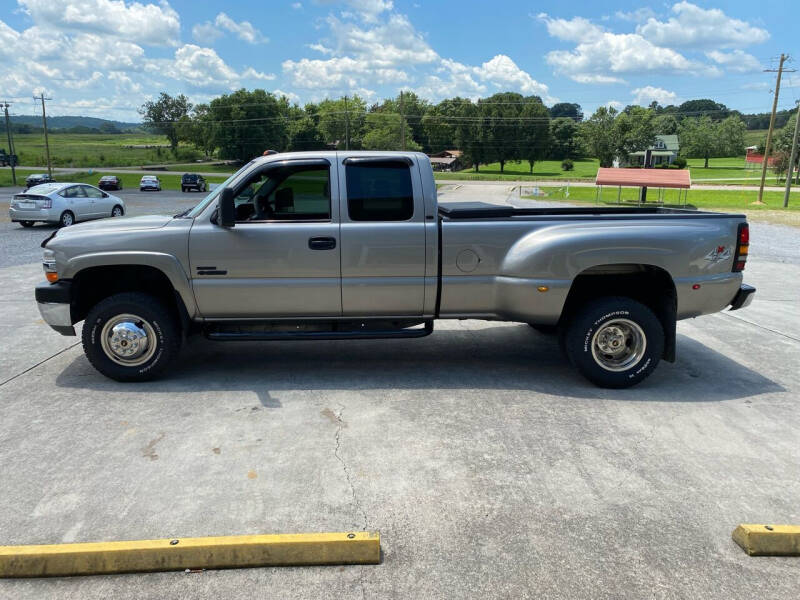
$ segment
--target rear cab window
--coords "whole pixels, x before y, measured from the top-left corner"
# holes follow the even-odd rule
[[[396,160],[372,160],[364,162],[345,163],[348,214],[351,221],[408,221],[414,216],[414,204],[411,172],[409,164]]]

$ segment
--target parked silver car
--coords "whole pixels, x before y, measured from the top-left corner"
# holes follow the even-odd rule
[[[125,205],[122,199],[90,185],[75,183],[49,183],[33,187],[22,193],[14,195],[9,212],[11,222],[19,222],[23,227],[31,227],[37,222],[43,222],[65,226],[69,226],[77,222],[107,217],[117,217],[125,215]]]
[[[141,178],[140,183],[140,191],[153,190],[158,191],[162,191],[161,182],[157,176],[146,175]]]

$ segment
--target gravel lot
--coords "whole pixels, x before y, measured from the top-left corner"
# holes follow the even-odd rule
[[[89,366],[74,338],[60,337],[40,321],[31,290],[41,278],[39,242],[46,228],[28,230],[1,223],[3,351],[0,355],[0,544],[16,544],[284,532],[343,531],[366,528],[381,531],[384,557],[380,566],[282,568],[8,581],[0,581],[1,598],[317,598],[323,595],[338,598],[797,598],[797,559],[747,557],[729,538],[737,523],[800,523],[799,432],[800,428],[800,232],[794,228],[754,224],[746,281],[760,288],[750,308],[679,323],[678,362],[664,363],[643,385],[629,390],[599,390],[579,378],[560,356],[556,342],[524,325],[470,321],[437,322],[435,334],[421,340],[223,344],[194,339],[183,351],[174,375],[157,382],[125,385],[103,378]],[[130,214],[180,211],[202,196],[132,193]],[[442,200],[475,200],[480,193],[466,193],[443,189]],[[485,197],[503,203],[504,194],[485,187]]]

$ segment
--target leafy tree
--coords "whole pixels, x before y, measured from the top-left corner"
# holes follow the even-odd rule
[[[583,119],[583,113],[580,105],[576,103],[568,103],[567,102],[554,104],[549,110],[550,116],[554,119],[563,117],[572,119],[579,122]]]
[[[113,122],[103,122],[99,128],[99,132],[105,134],[120,134],[121,132]]]
[[[535,162],[546,158],[550,150],[550,113],[538,97],[526,98],[520,113],[521,121],[518,131],[514,133],[522,139],[518,157],[528,161],[531,175],[532,175]],[[574,120],[567,118],[560,119],[568,121],[575,125]]]
[[[393,113],[372,112],[366,116],[365,131],[362,147],[368,150],[399,150],[403,149],[402,145],[401,126],[405,128],[405,149],[415,151],[421,150],[422,146],[413,139],[413,131],[408,123],[401,123],[401,118],[399,114]]]
[[[598,159],[601,167],[611,167],[617,155],[617,150],[619,146],[618,135],[615,124],[618,111],[612,107],[600,106],[591,117],[582,124],[581,133],[590,154]]]
[[[578,154],[579,140],[579,126],[574,119],[564,117],[561,117],[550,120],[551,157],[558,159],[563,158],[576,156]]]
[[[193,144],[197,148],[203,151],[205,156],[210,156],[215,151],[215,123],[213,122],[211,110],[208,104],[199,104],[194,107],[191,114],[191,118],[187,117],[183,117],[180,121],[179,134],[179,138]]]
[[[360,149],[365,131],[366,104],[363,99],[356,95],[355,96],[333,100],[326,99],[318,105],[319,121],[319,128],[326,143],[335,144],[338,149],[345,149],[349,144],[349,149]]]
[[[731,111],[724,104],[716,102],[710,99],[698,99],[686,101],[678,107],[677,111],[680,116],[692,117],[707,116],[714,121],[721,120],[729,116]]]
[[[446,99],[437,104],[428,108],[422,120],[422,124],[426,146],[432,153],[448,149],[461,148],[456,141],[457,118],[464,111],[464,105],[471,101],[458,97]]]
[[[519,119],[521,106],[524,101],[524,97],[518,93],[496,93],[488,98],[478,100],[478,107],[481,118],[480,123],[482,128],[480,132],[486,141],[485,158],[486,162],[499,162],[502,174],[506,162],[510,160],[519,160],[521,156],[521,140],[526,137],[520,130],[524,123]]]
[[[241,89],[230,94],[221,96],[211,101],[209,105],[210,114],[216,123],[214,131],[213,142],[219,149],[220,157],[246,161],[260,155],[267,149],[284,150],[288,145],[288,102],[284,99],[278,99],[273,94],[260,89],[249,91]]]
[[[163,91],[157,100],[145,102],[138,111],[143,117],[144,126],[151,131],[164,135],[168,138],[173,154],[177,155],[180,128],[179,121],[188,115],[193,106],[183,94],[173,97]]]
[[[655,142],[654,115],[653,111],[639,106],[634,106],[628,111],[618,115],[615,121],[616,156],[625,156],[633,152],[639,151],[647,148]]]
[[[670,135],[677,134],[679,130],[679,123],[675,116],[671,114],[662,114],[655,117],[653,121],[653,126],[654,130],[657,135]]]
[[[737,116],[731,116],[722,121],[715,122],[708,116],[692,118],[687,118],[683,120],[680,131],[681,153],[690,158],[704,158],[704,168],[708,168],[709,158],[716,156],[732,156],[741,154],[744,147],[744,136],[745,126],[743,121]]]

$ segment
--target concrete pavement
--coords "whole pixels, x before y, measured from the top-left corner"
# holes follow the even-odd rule
[[[738,522],[800,523],[797,432],[800,428],[800,253],[796,229],[754,224],[746,279],[760,288],[751,308],[679,323],[678,363],[663,363],[644,384],[629,390],[599,390],[579,378],[560,356],[555,340],[523,325],[471,321],[437,322],[434,335],[418,340],[223,344],[191,339],[170,378],[144,384],[122,384],[103,378],[88,364],[74,338],[62,338],[41,323],[30,293],[42,273],[38,263],[2,267],[3,356],[0,390],[0,544],[11,544],[303,531],[380,530],[383,541],[383,564],[366,567],[281,568],[9,581],[0,581],[0,597],[17,598],[357,598],[796,598],[797,559],[747,557],[729,538]]]

